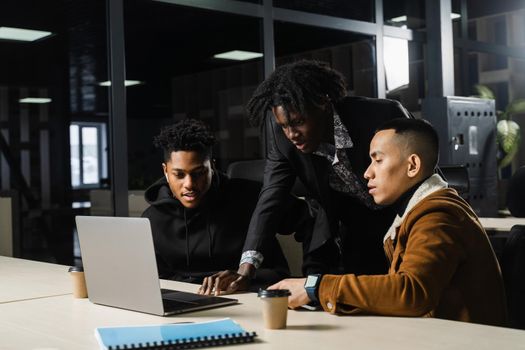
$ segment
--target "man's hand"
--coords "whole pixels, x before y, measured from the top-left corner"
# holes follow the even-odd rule
[[[294,309],[311,302],[308,296],[304,287],[305,282],[307,278],[298,278],[296,279],[286,279],[279,282],[267,288],[270,289],[288,289],[291,293],[288,299],[288,306]]]
[[[255,270],[253,265],[245,263],[240,266],[238,271],[227,270],[219,272],[211,276],[206,277],[197,292],[198,294],[209,295],[231,294],[240,291],[248,290],[247,289],[250,283],[250,280]]]

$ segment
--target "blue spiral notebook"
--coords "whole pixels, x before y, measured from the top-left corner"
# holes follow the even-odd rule
[[[100,327],[95,329],[95,336],[99,343],[101,349],[106,350],[129,349],[181,349],[205,347],[232,344],[253,342],[256,332],[247,332],[237,323],[228,317],[224,319],[195,323],[166,324],[156,325],[112,327]]]

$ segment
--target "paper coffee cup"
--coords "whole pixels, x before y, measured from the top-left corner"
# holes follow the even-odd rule
[[[261,300],[263,304],[263,317],[266,329],[281,329],[286,328],[288,307],[288,296],[291,295],[290,291],[286,289],[272,290],[261,290],[258,291],[258,296]]]
[[[74,266],[75,267],[70,267],[68,272],[69,272],[72,278],[73,296],[76,298],[86,298],[87,296],[87,291],[85,279],[84,272],[82,267]]]

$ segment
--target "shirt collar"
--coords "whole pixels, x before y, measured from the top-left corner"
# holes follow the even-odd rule
[[[353,148],[353,143],[346,127],[342,122],[337,112],[335,112],[333,117],[334,123],[334,140],[335,148],[338,149]]]
[[[348,131],[346,127],[342,122],[337,112],[334,112],[333,118],[334,126],[334,145],[327,143],[321,143],[318,148],[314,153],[314,154],[323,156],[327,158],[332,162],[338,162],[336,150],[340,150],[353,147],[353,143],[349,135]]]

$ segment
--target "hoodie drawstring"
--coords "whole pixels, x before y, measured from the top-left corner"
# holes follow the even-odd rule
[[[212,253],[213,239],[210,227],[210,215],[209,211],[207,212],[206,221],[208,235],[209,249],[209,257],[212,264],[213,264],[213,255]]]
[[[189,246],[189,236],[188,229],[186,212],[186,208],[183,209],[184,217],[185,228],[186,240],[186,259],[187,267],[191,266],[190,265]]]
[[[211,231],[210,218],[210,214],[211,213],[207,212],[206,217],[206,227],[208,235],[208,254],[211,262],[213,265],[213,256],[212,252],[213,248],[213,236]],[[187,219],[187,215],[186,208],[183,209],[184,217],[185,232],[186,240],[186,262],[188,268],[190,265],[190,258],[189,237],[189,233]]]

